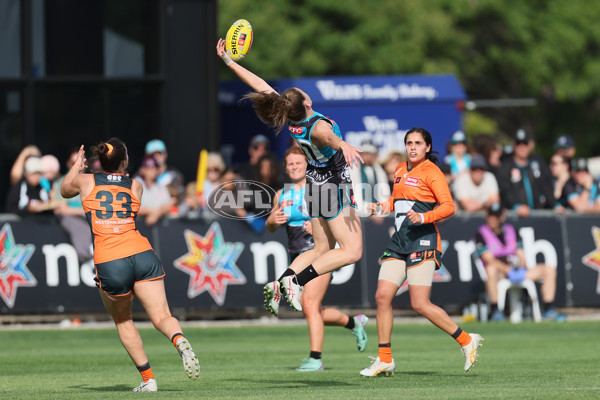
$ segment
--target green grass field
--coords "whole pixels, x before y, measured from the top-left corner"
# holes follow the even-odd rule
[[[420,399],[596,399],[600,398],[600,322],[569,322],[561,324],[552,323],[494,324],[461,324],[464,330],[482,333],[485,339],[478,364],[468,374],[462,371],[464,360],[457,344],[448,336],[430,324],[412,323],[395,325],[392,343],[397,370],[394,377],[364,378],[357,373],[371,362],[366,355],[376,355],[377,345],[375,325],[368,325],[370,341],[366,353],[356,351],[354,338],[346,329],[327,327],[323,358],[326,371],[313,373],[301,373],[294,370],[308,353],[306,326],[270,326],[186,328],[185,332],[195,349],[201,364],[201,378],[190,382],[185,375],[176,351],[168,340],[152,329],[142,329],[141,332],[159,388],[159,393],[134,393],[129,391],[142,380],[117,338],[116,329],[89,329],[0,331],[0,399],[124,399],[144,397],[178,399]]]

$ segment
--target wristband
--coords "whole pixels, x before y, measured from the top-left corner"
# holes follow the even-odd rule
[[[419,215],[421,218],[421,224],[424,224],[425,221],[423,213],[419,213]]]
[[[222,57],[221,57],[226,65],[228,66],[232,64],[234,62],[227,53],[224,53]]]
[[[343,147],[342,146],[347,143],[342,140],[343,141],[339,142],[338,146],[340,151],[343,151]]]

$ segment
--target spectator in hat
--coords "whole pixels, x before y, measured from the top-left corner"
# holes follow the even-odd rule
[[[574,139],[568,135],[560,135],[556,140],[554,147],[556,153],[567,157],[570,159],[574,159],[576,151]]]
[[[467,138],[463,131],[460,130],[453,133],[449,142],[448,153],[444,159],[444,163],[450,164],[452,175],[456,177],[459,174],[468,170],[470,163],[470,156],[468,152],[467,142]]]
[[[541,295],[543,302],[543,318],[547,320],[563,321],[567,318],[555,310],[554,305],[556,290],[556,279],[557,275],[556,266],[541,263],[527,267],[524,251],[516,229],[512,224],[506,223],[506,212],[499,203],[494,203],[487,210],[486,223],[479,228],[474,238],[477,254],[484,264],[487,273],[486,288],[492,308],[492,321],[500,321],[505,317],[497,308],[498,297],[497,284],[500,279],[507,278],[514,283],[519,283],[526,279],[530,279],[537,282],[541,282]]]
[[[259,134],[251,138],[248,149],[249,159],[238,166],[238,173],[243,179],[250,180],[259,173],[258,168],[258,164],[260,159],[265,156],[271,154],[271,145],[269,140],[265,135]]]
[[[145,151],[146,156],[150,156],[158,162],[159,168],[159,174],[156,180],[157,183],[166,186],[173,186],[181,194],[183,194],[185,181],[181,172],[167,164],[168,155],[165,143],[159,139],[153,139],[146,144]]]
[[[494,174],[488,171],[488,167],[487,163],[482,155],[476,154],[471,158],[471,162],[468,173],[459,175],[454,182],[454,195],[461,208],[468,213],[487,210],[492,204],[500,202],[500,197],[498,185]]]
[[[556,202],[554,195],[552,175],[546,162],[540,157],[532,153],[534,143],[531,134],[520,128],[515,135],[514,150],[511,157],[506,158],[499,169],[496,177],[498,182],[502,203],[505,208],[512,209],[521,217],[528,217],[532,209],[552,209]]]
[[[356,202],[358,211],[360,216],[368,216],[369,214],[366,208],[369,203],[383,201],[390,196],[388,176],[382,166],[377,162],[379,151],[378,147],[369,139],[362,142],[358,148],[362,151],[363,164],[359,164],[359,166],[351,168],[350,172],[354,190],[354,198]],[[371,216],[371,219],[377,222],[383,222],[382,217],[378,216]]]
[[[594,179],[588,168],[588,161],[584,158],[577,158],[572,161],[572,172],[574,180],[576,184],[576,192],[571,194],[569,197],[569,203],[576,212],[583,213],[600,213],[600,181]]]
[[[43,169],[40,157],[30,155],[24,163],[24,170],[22,179],[18,182],[10,187],[6,202],[6,211],[20,215],[38,214],[42,213],[51,214],[51,207],[49,191],[42,186],[41,183]]]

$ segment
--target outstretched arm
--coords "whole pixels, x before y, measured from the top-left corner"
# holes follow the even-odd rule
[[[225,49],[225,42],[223,39],[219,39],[216,48],[218,56],[222,58],[225,63],[240,79],[251,87],[257,92],[270,93],[276,91],[261,78],[237,63],[230,58]]]

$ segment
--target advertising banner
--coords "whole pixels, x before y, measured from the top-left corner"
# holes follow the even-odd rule
[[[434,147],[444,154],[443,150],[452,133],[461,129],[461,110],[458,104],[467,98],[457,79],[451,75],[395,75],[391,76],[367,76],[302,78],[269,82],[271,86],[281,91],[297,86],[308,94],[315,110],[335,120],[339,126],[346,141],[357,147],[368,138],[379,148],[379,154],[383,157],[391,150],[404,151],[403,139],[407,130],[413,127],[423,127],[432,134]],[[270,138],[278,155],[282,156],[290,143],[290,136],[287,132],[287,127],[275,138],[270,129],[257,118],[249,102],[240,100],[250,89],[243,81],[221,83],[220,90],[222,144],[234,150],[233,161],[241,161],[248,157],[247,148],[251,137],[257,134],[264,134]]]
[[[262,286],[279,276],[289,264],[285,231],[255,233],[246,222],[219,218],[212,220],[197,219],[165,220],[150,229],[140,224],[141,232],[150,238],[166,272],[166,289],[171,307],[176,310],[195,312],[222,310],[263,311]],[[93,260],[80,261],[67,236],[53,218],[16,219],[0,220],[0,310],[4,314],[83,312],[100,312],[105,310],[95,287]],[[577,217],[542,216],[523,219],[509,219],[517,228],[529,265],[543,262],[556,267],[558,272],[556,306],[600,306],[600,216]],[[483,297],[485,293],[483,278],[485,274],[475,261],[475,246],[472,239],[477,229],[484,221],[483,216],[458,215],[438,225],[443,242],[444,254],[441,267],[435,274],[431,301],[449,310],[456,310]],[[324,304],[352,308],[375,307],[374,297],[379,273],[379,258],[386,246],[393,229],[392,218],[378,225],[366,217],[363,221],[364,250],[361,260],[334,273]],[[404,285],[392,304],[399,308],[409,308],[411,304]]]

